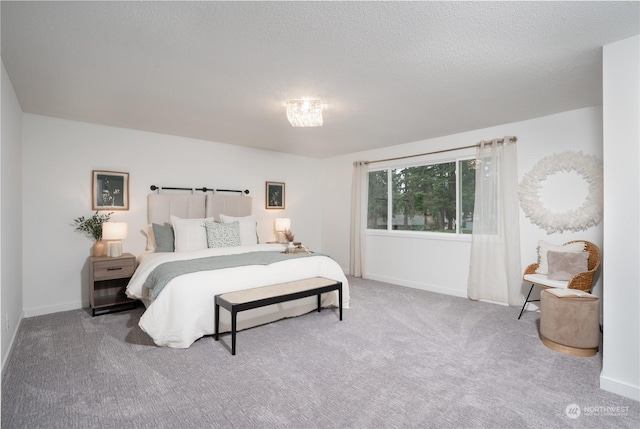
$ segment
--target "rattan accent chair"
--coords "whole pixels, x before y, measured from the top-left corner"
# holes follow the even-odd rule
[[[566,244],[581,242],[585,243],[585,251],[589,252],[588,261],[588,271],[577,273],[568,281],[549,280],[546,275],[539,274],[535,273],[539,266],[539,263],[530,264],[525,270],[523,276],[523,281],[527,283],[531,283],[531,287],[518,317],[520,319],[525,309],[526,305],[530,302],[536,302],[540,300],[529,300],[534,286],[545,288],[559,288],[576,289],[581,291],[590,292],[593,287],[595,274],[601,263],[601,257],[599,248],[594,244],[585,240],[575,240],[565,243]]]

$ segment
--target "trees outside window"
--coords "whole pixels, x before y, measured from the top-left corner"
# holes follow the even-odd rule
[[[471,234],[473,229],[473,219],[475,199],[475,189],[476,163],[475,159],[464,160],[458,161],[459,172],[460,176],[459,185],[459,193],[460,197],[459,210],[459,214],[460,224],[459,233],[467,234]]]
[[[380,170],[378,171],[373,171],[369,173],[368,197],[368,204],[367,229],[387,229],[388,203],[388,170]]]
[[[468,234],[472,232],[472,224],[475,193],[475,160],[464,159],[441,163],[392,168],[369,172],[369,194],[368,229],[376,229]],[[392,204],[387,204],[390,198]]]

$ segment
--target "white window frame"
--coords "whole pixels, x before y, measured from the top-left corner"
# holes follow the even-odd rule
[[[458,205],[460,201],[459,170],[459,165],[460,161],[475,159],[475,149],[465,149],[448,154],[449,156],[443,157],[441,153],[438,157],[429,156],[413,158],[411,162],[392,161],[382,163],[369,167],[367,174],[377,171],[387,171],[387,216],[388,220],[386,229],[366,229],[367,236],[381,236],[414,239],[440,240],[453,241],[471,241],[471,234],[464,234],[460,233],[460,208]],[[392,169],[415,167],[446,163],[455,162],[456,180],[456,229],[455,233],[420,231],[393,230],[393,206]]]

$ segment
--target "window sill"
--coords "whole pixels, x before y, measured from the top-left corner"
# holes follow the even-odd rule
[[[428,240],[455,241],[453,242],[471,242],[472,234],[457,234],[451,233],[429,232],[402,231],[374,230],[368,229],[366,233],[367,236],[377,236],[393,238]]]

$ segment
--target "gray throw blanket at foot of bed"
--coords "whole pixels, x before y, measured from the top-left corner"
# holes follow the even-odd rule
[[[206,271],[250,265],[266,265],[291,259],[313,256],[326,256],[315,253],[311,254],[302,253],[298,254],[289,254],[278,252],[250,252],[238,254],[216,256],[186,260],[167,262],[159,265],[150,273],[143,286],[150,290],[151,297],[155,299],[166,285],[173,279],[181,275],[202,271]]]

